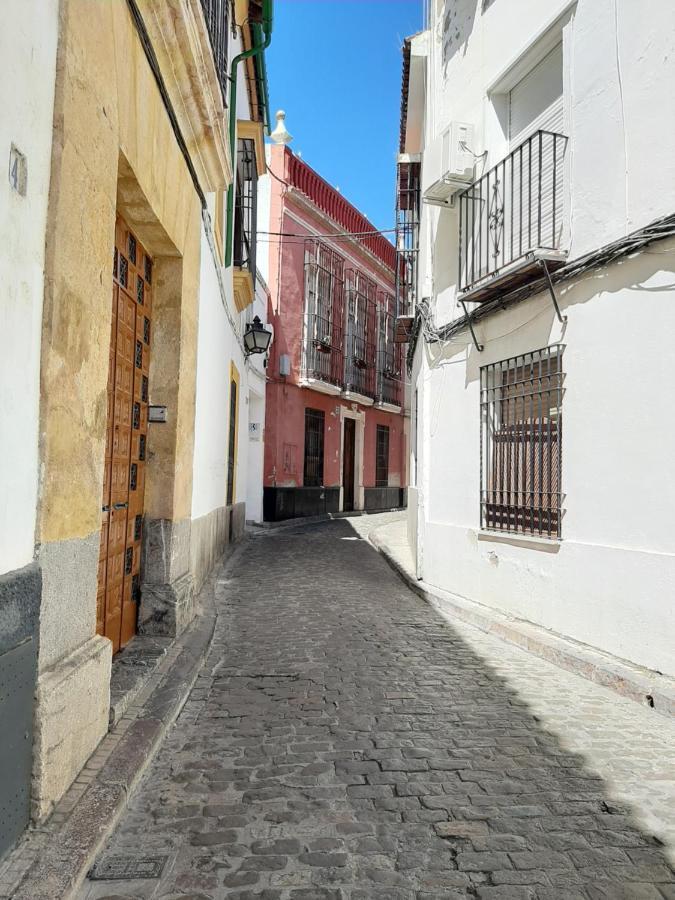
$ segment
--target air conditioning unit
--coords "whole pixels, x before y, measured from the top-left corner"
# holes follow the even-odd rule
[[[422,194],[425,202],[436,205],[449,206],[453,195],[468,186],[474,179],[474,125],[453,121],[448,128],[425,149],[422,167]]]

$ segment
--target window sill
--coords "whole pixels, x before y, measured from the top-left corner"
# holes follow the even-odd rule
[[[233,270],[233,277],[234,299],[236,308],[238,312],[242,312],[253,302],[255,294],[252,273],[246,269],[235,266]]]
[[[558,538],[549,538],[517,533],[501,532],[482,529],[474,531],[479,542],[487,542],[502,543],[514,546],[537,550],[541,552],[558,553],[562,545],[562,539]]]

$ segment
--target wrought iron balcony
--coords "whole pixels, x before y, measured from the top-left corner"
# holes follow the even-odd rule
[[[377,363],[377,401],[401,407],[403,400],[402,380],[403,376],[403,344],[395,342],[395,335],[396,319],[393,313],[394,305],[394,298],[380,293],[379,302],[379,317]]]
[[[344,392],[349,396],[398,406],[402,406],[402,346],[395,343],[395,302],[393,294],[377,287],[377,283],[361,270],[354,268],[344,269],[345,259],[328,245],[314,239],[305,241],[305,323],[303,343],[303,378],[315,389],[330,393]]]
[[[375,359],[374,346],[366,337],[348,333],[347,339],[345,363],[345,390],[374,399],[375,395]]]
[[[317,240],[308,240],[305,244],[305,314],[306,320],[303,353],[303,372],[307,378],[325,382],[339,387],[343,385],[345,371],[343,347],[344,335],[344,259],[331,248]]]
[[[201,0],[202,7],[209,35],[216,68],[221,87],[224,105],[227,105],[228,77],[228,14],[229,0]]]
[[[420,162],[399,162],[397,170],[396,246],[396,300],[397,338],[403,341],[407,338],[415,311],[418,267],[419,243],[420,187]]]
[[[342,343],[342,327],[341,322],[336,325],[329,317],[315,314],[308,317],[307,337],[305,343],[305,374],[309,378],[342,387],[344,374],[344,359]]]
[[[347,308],[346,331],[345,390],[374,399],[376,384],[376,355],[375,351],[377,310],[376,302],[377,294],[377,286],[374,281],[358,269],[348,269],[346,275],[346,304]]]
[[[563,249],[564,159],[567,139],[564,135],[539,130],[489,171],[458,195],[459,217],[459,278],[460,298],[475,302],[483,302],[508,288],[524,284],[541,271],[542,261],[551,269],[561,266],[567,257]]]

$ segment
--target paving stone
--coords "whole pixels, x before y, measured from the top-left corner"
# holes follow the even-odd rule
[[[569,751],[565,735],[544,728],[494,660],[477,653],[469,641],[411,592],[366,541],[344,541],[355,534],[351,523],[344,521],[269,532],[250,540],[227,581],[219,587],[215,641],[192,693],[101,855],[170,854],[172,860],[152,887],[157,898],[203,896],[219,900],[448,900],[473,897],[488,900],[673,900],[675,880],[663,847],[635,824],[631,812],[586,765],[583,755]],[[570,702],[569,723],[585,699],[567,699],[572,676],[552,667],[537,670],[537,690],[559,710]],[[584,682],[587,707],[601,745],[605,718],[602,689]],[[511,672],[532,672],[529,654],[511,649]],[[101,900],[101,886],[87,880],[77,900]],[[654,791],[668,789],[654,759]],[[108,895],[129,893],[120,883]]]

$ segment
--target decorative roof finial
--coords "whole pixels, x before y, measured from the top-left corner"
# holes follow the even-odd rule
[[[277,124],[270,137],[273,142],[280,145],[285,145],[290,143],[293,139],[291,134],[287,130],[285,124],[285,119],[286,115],[284,110],[278,110],[276,114]]]

